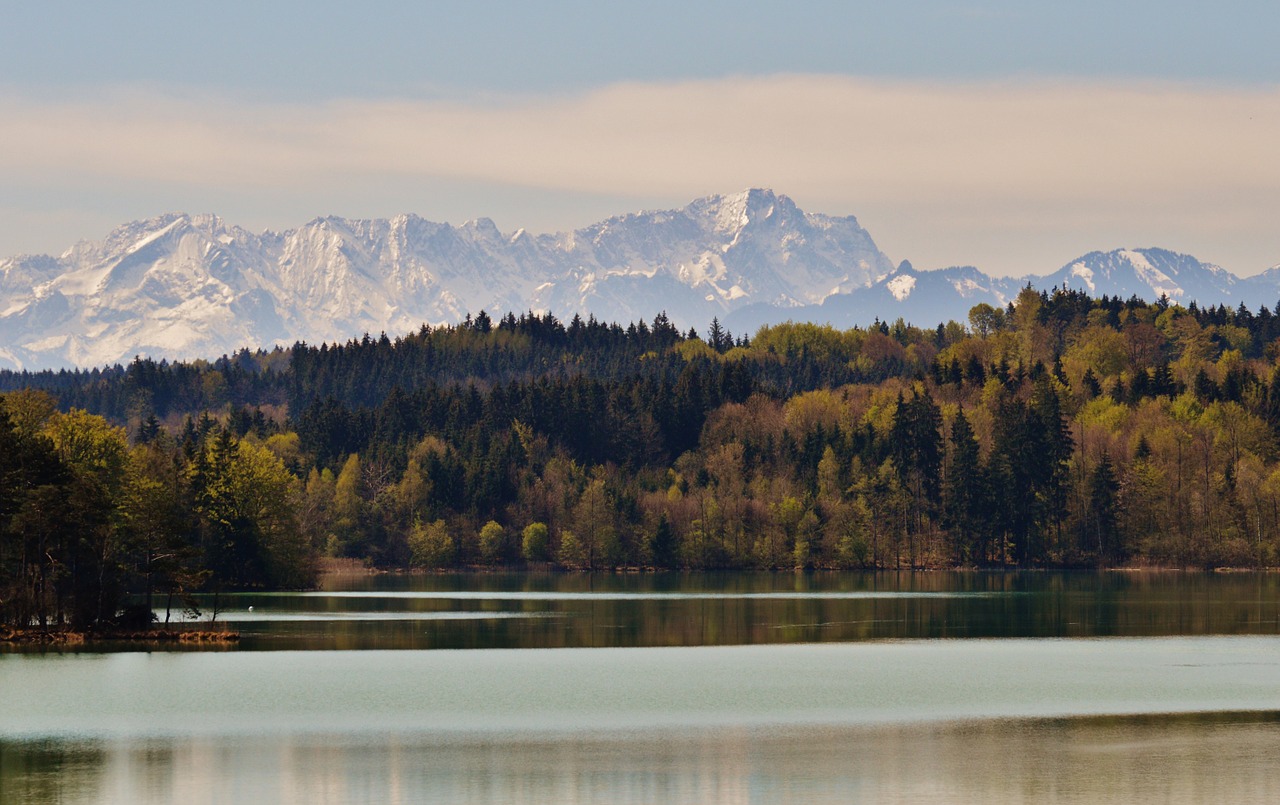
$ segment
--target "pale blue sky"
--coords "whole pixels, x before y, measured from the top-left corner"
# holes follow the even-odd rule
[[[7,3],[0,35],[0,71],[8,83],[29,90],[90,88],[106,83],[155,83],[301,99],[442,92],[574,90],[619,81],[647,81],[798,72],[937,79],[1025,76],[1129,77],[1271,83],[1280,78],[1280,4],[1274,2],[1096,1],[901,0],[897,2],[629,2],[316,2],[237,0],[197,4],[164,2],[91,3]]]
[[[1265,144],[1280,142],[1280,2],[866,2],[422,3],[224,2],[199,4],[169,2],[0,4],[0,224],[0,254],[62,250],[80,237],[99,237],[114,224],[175,209],[214,212],[253,229],[287,227],[327,213],[367,217],[409,211],[452,222],[489,214],[504,229],[560,230],[639,207],[680,206],[696,196],[768,184],[812,211],[857,215],[891,256],[929,267],[970,262],[995,273],[1052,270],[1085,249],[1156,245],[1187,251],[1246,275],[1280,262],[1280,179]],[[456,165],[415,155],[414,125],[424,134],[422,148],[464,152]],[[500,124],[509,134],[476,154],[472,132]],[[1055,172],[1056,155],[1092,138],[1091,151],[1075,153],[1072,171]],[[997,139],[1008,128],[1017,136],[985,155],[977,138]],[[644,165],[643,176],[613,169],[616,160]],[[1010,148],[1032,151],[1023,162],[998,160]],[[812,104],[847,108],[828,117],[811,113]],[[1131,135],[1136,126],[1161,145],[1151,149]],[[1137,115],[1113,135],[1109,127],[1127,110]],[[656,120],[674,129],[629,136]],[[772,109],[800,123],[764,121]],[[938,153],[946,157],[925,173],[919,165]],[[709,155],[699,138],[727,144]],[[383,154],[402,148],[405,168]],[[786,98],[811,98],[811,106],[790,107]],[[780,77],[800,81],[779,96]],[[555,153],[561,139],[574,151]]]

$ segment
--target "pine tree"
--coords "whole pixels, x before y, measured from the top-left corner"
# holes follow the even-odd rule
[[[1108,454],[1104,451],[1089,480],[1088,518],[1092,540],[1091,546],[1096,553],[1099,563],[1112,566],[1123,558],[1117,524],[1118,519],[1117,500],[1120,487],[1112,462]]]
[[[678,567],[678,545],[673,531],[664,513],[660,518],[651,540],[651,550],[653,566],[660,569],[672,569]]]
[[[962,563],[976,562],[983,565],[988,559],[990,522],[986,502],[985,473],[982,465],[979,446],[964,411],[960,409],[953,423],[951,436],[952,456],[944,491],[944,521],[951,530],[958,560]]]

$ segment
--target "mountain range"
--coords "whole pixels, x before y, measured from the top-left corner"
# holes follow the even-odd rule
[[[845,327],[901,317],[923,326],[965,317],[975,303],[1006,304],[1023,287],[1072,287],[1092,294],[1229,305],[1273,304],[1280,294],[1280,266],[1245,280],[1190,256],[1159,249],[1127,249],[1083,255],[1050,274],[998,279],[969,266],[920,271],[904,261],[895,267],[853,216],[835,217],[801,211],[788,196],[754,189],[698,199],[682,209],[624,214],[566,234],[504,233],[488,218],[453,226],[406,214],[389,219],[318,218],[293,230],[256,234],[209,215],[170,214],[121,226],[99,241],[82,241],[60,256],[24,255],[0,260],[0,367],[29,369],[108,365],[141,355],[171,359],[212,358],[246,347],[342,341],[368,333],[401,334],[423,325],[458,322],[468,313],[534,310],[628,322],[665,312],[678,326],[704,328],[715,316],[737,334],[785,320],[810,320]]]

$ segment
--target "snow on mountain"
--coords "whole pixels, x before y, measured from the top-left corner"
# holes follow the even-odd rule
[[[568,281],[547,285],[535,299],[535,307],[557,311],[589,311],[601,318],[630,319],[666,308],[672,319],[698,325],[753,302],[786,308],[818,303],[830,295],[865,285],[888,273],[893,266],[877,248],[869,235],[852,217],[836,218],[802,212],[789,197],[755,189],[734,195],[705,197],[678,211],[648,212],[613,218],[578,231],[558,242],[569,256]]]
[[[992,278],[973,267],[953,267],[934,270],[918,270],[904,260],[892,273],[866,287],[829,297],[821,304],[790,310],[780,310],[757,305],[737,311],[726,318],[725,323],[733,331],[751,331],[765,324],[774,324],[791,319],[827,323],[843,328],[868,325],[877,319],[892,322],[899,318],[918,325],[928,326],[953,319],[964,321],[970,308],[982,302],[998,306],[1007,304],[1023,285],[1022,281],[1009,278]]]
[[[911,323],[926,326],[950,320],[966,322],[968,311],[978,303],[1005,306],[1028,284],[1037,289],[1071,288],[1096,297],[1105,295],[1127,299],[1132,296],[1154,302],[1165,294],[1174,303],[1235,306],[1243,302],[1252,307],[1280,299],[1280,265],[1255,277],[1239,279],[1222,268],[1186,255],[1161,249],[1149,248],[1093,252],[1077,258],[1053,273],[1015,278],[993,278],[970,266],[921,271],[904,261],[896,270],[865,287],[829,297],[821,304],[786,310],[758,304],[747,306],[725,317],[724,322],[733,332],[751,331],[763,325],[790,320],[809,320],[841,327],[866,326],[877,320],[893,321],[900,317]]]
[[[59,258],[23,257],[0,261],[0,291],[4,308],[0,315],[0,344],[17,365],[95,365],[140,353],[201,355],[217,343],[276,336],[269,326],[275,319],[272,300],[261,296],[254,270],[262,255],[259,239],[240,229],[227,229],[217,217],[170,215],[119,227],[102,242],[81,242]]]
[[[1091,252],[1044,276],[993,279],[972,266],[919,271],[905,261],[895,269],[854,217],[833,217],[803,212],[785,195],[756,189],[698,199],[682,209],[642,212],[615,217],[575,231],[556,234],[504,233],[488,218],[453,226],[407,215],[369,221],[322,217],[287,232],[254,234],[209,215],[172,214],[120,226],[100,241],[82,241],[58,257],[26,255],[0,260],[0,367],[23,368],[107,365],[141,355],[174,359],[211,358],[247,347],[342,341],[369,333],[401,334],[427,324],[458,322],[468,313],[534,310],[628,322],[665,312],[678,326],[703,328],[714,316],[737,335],[786,320],[808,320],[848,327],[901,318],[921,326],[965,317],[980,302],[1004,306],[1027,284],[1039,289],[1063,287],[1110,295],[1206,305],[1273,302],[1280,297],[1280,265],[1247,280],[1187,255],[1155,248]]]
[[[1280,263],[1257,275],[1239,280],[1239,284],[1248,298],[1261,300],[1261,302],[1270,305],[1273,310],[1280,309],[1280,287]]]
[[[1084,291],[1094,296],[1109,295],[1127,299],[1132,296],[1154,301],[1165,295],[1171,302],[1186,304],[1193,300],[1202,305],[1226,304],[1233,306],[1241,302],[1240,280],[1221,267],[1201,262],[1192,256],[1154,248],[1140,249],[1120,249],[1109,252],[1091,252],[1044,277],[1030,277],[1024,278],[1038,288],[1061,287]]]
[[[406,214],[389,220],[318,218],[292,231],[254,234],[211,216],[168,215],[123,225],[101,241],[81,242],[59,257],[21,256],[0,261],[0,366],[37,368],[127,362],[136,354],[170,358],[214,357],[247,346],[345,340],[369,332],[403,333],[423,324],[457,322],[468,312],[551,311],[561,316],[591,313],[604,320],[647,319],[664,310],[680,326],[696,326],[756,302],[784,310],[813,304],[884,278],[893,267],[854,218],[803,213],[787,196],[754,189],[733,195],[702,198],[682,209],[618,216],[574,232],[553,235],[505,234],[488,218],[453,227]]]
[[[996,306],[1004,306],[1015,296],[1021,286],[1015,279],[990,277],[970,265],[927,271],[918,270],[905,260],[892,275],[854,295],[861,299],[858,306],[838,305],[836,300],[830,300],[826,307],[839,309],[850,326],[870,314],[884,321],[893,321],[900,317],[915,324],[927,326],[952,319],[964,320],[970,307],[984,302]]]

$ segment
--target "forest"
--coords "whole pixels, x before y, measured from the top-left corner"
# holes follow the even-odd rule
[[[1026,289],[1005,308],[976,305],[966,320],[923,329],[900,321],[849,330],[791,322],[736,336],[715,321],[702,333],[677,329],[664,315],[627,325],[533,313],[468,317],[462,324],[316,346],[305,344],[188,363],[147,360],[92,371],[0,372],[0,623],[100,627],[153,611],[193,606],[192,593],[252,588],[301,588],[313,584],[322,557],[344,557],[382,568],[422,567],[823,569],[1156,566],[1207,568],[1274,566],[1280,544],[1280,317],[1265,308],[1209,308]]]

